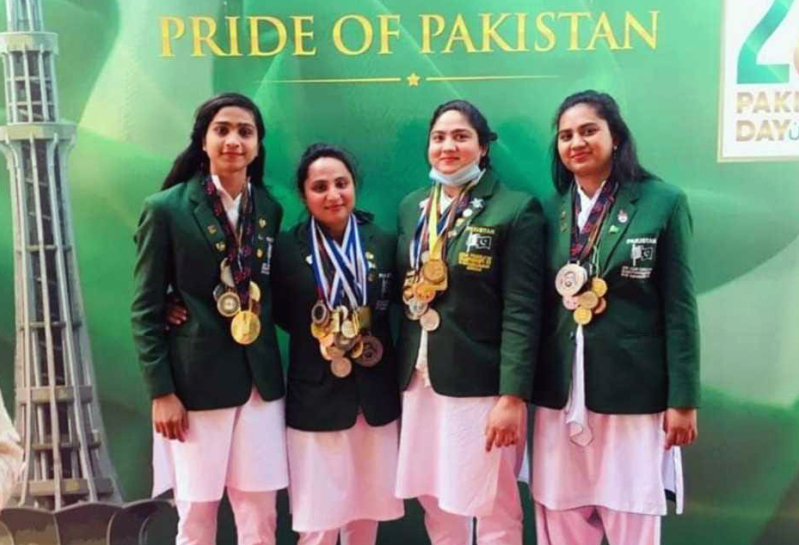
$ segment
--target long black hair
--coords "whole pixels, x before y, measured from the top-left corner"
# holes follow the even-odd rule
[[[203,141],[210,125],[215,116],[224,107],[238,107],[248,111],[253,115],[257,131],[258,141],[257,157],[247,166],[247,174],[251,183],[263,186],[265,155],[263,144],[265,128],[261,114],[256,104],[245,96],[238,93],[227,92],[217,95],[200,105],[196,111],[194,124],[190,137],[190,143],[176,158],[170,171],[163,182],[162,189],[166,189],[175,185],[188,181],[198,174],[206,176],[209,172],[208,156],[203,149]]]
[[[428,132],[428,148],[429,146],[429,136],[433,128],[439,117],[448,111],[457,111],[464,115],[473,129],[477,132],[479,145],[486,149],[485,155],[481,157],[479,164],[480,169],[487,169],[491,167],[490,156],[489,158],[490,143],[497,140],[497,134],[490,129],[487,119],[474,104],[465,100],[457,99],[439,105],[435,110],[430,121]]]
[[[300,158],[296,171],[295,181],[297,189],[301,197],[304,195],[304,184],[308,176],[308,172],[312,163],[321,158],[331,158],[339,160],[347,169],[352,177],[355,187],[359,188],[358,177],[354,164],[354,161],[350,154],[343,149],[333,145],[325,143],[314,143],[307,147]]]
[[[627,125],[621,115],[618,104],[609,94],[591,90],[586,90],[571,95],[565,98],[559,107],[553,122],[555,133],[551,147],[552,159],[552,174],[553,182],[557,191],[562,194],[570,188],[574,178],[573,173],[566,168],[561,159],[558,150],[558,134],[559,121],[565,111],[579,104],[585,104],[593,108],[597,115],[607,122],[614,144],[611,173],[609,179],[619,182],[631,181],[636,182],[659,178],[642,166],[638,159],[634,139]]]

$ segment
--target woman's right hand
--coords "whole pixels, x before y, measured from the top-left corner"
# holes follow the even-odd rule
[[[179,298],[173,295],[169,295],[167,298],[166,321],[166,325],[167,329],[180,326],[181,325],[188,320],[188,310]]]
[[[152,400],[152,419],[154,426],[156,432],[171,440],[184,441],[189,428],[188,413],[179,398],[173,393],[162,396]]]

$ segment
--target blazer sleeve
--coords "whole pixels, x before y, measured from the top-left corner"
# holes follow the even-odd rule
[[[154,199],[150,198],[145,201],[135,238],[137,249],[137,255],[134,273],[134,297],[132,305],[132,326],[134,343],[137,350],[139,363],[149,393],[152,399],[175,392],[175,388],[169,356],[169,350],[165,327],[166,294],[169,281],[169,273],[173,268],[168,221],[168,212]]]
[[[541,324],[545,247],[543,213],[538,199],[528,198],[519,209],[508,233],[503,256],[502,286],[503,307],[502,314],[499,394],[516,396],[528,400],[532,394],[533,377],[538,352]]]
[[[659,249],[663,253],[657,258],[665,264],[659,280],[664,316],[664,324],[666,340],[666,355],[668,379],[668,406],[682,408],[697,407],[700,401],[699,358],[699,332],[693,273],[691,266],[691,242],[693,226],[686,196],[681,193],[673,209]]]

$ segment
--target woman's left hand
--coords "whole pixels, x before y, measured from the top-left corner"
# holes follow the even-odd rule
[[[489,414],[485,432],[486,440],[485,448],[488,453],[493,447],[503,447],[516,444],[522,440],[523,426],[525,418],[526,402],[522,399],[512,395],[502,395]]]
[[[695,408],[667,408],[664,421],[664,430],[667,434],[666,441],[666,449],[676,446],[681,447],[690,445],[695,441],[698,435],[697,422],[697,412]]]

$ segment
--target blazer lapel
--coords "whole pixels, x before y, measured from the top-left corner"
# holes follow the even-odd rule
[[[487,171],[484,175],[483,179],[473,189],[469,198],[469,203],[451,230],[449,236],[447,257],[452,259],[452,255],[457,240],[464,231],[485,209],[489,200],[492,196],[497,183],[497,180],[491,171]]]
[[[639,186],[634,182],[622,182],[619,188],[616,200],[604,222],[598,247],[600,267],[600,273],[604,274],[607,269],[611,257],[619,242],[623,237],[635,214],[637,208],[634,202],[638,200]]]
[[[570,248],[574,217],[573,204],[574,189],[572,188],[560,197],[560,209],[558,213],[558,243],[556,249],[557,262],[561,266],[566,264],[570,259]]]
[[[227,250],[224,233],[209,204],[202,185],[197,179],[193,179],[186,183],[191,184],[189,198],[195,205],[193,213],[198,226],[209,246],[209,250],[216,256],[217,261],[221,262],[225,255]]]
[[[272,225],[269,224],[268,212],[270,205],[265,188],[259,186],[251,185],[251,189],[254,201],[254,209],[255,215],[254,222],[253,253],[251,257],[251,267],[253,275],[269,273],[269,268],[271,264],[271,255],[274,243],[274,238],[270,234]]]

